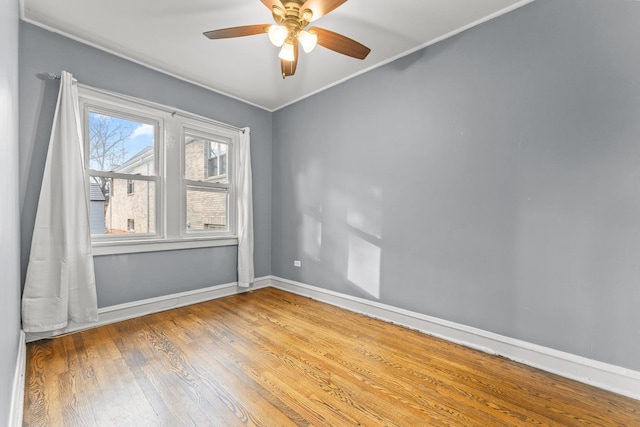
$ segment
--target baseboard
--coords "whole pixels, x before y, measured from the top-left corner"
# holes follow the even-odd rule
[[[549,372],[640,401],[640,372],[601,362],[478,329],[372,301],[335,292],[290,280],[272,276],[269,284],[274,287],[372,317],[400,325],[465,346],[503,357]]]
[[[98,310],[99,321],[91,323],[70,323],[66,328],[56,331],[40,333],[26,333],[26,343],[42,339],[49,338],[121,321],[197,303],[237,294],[269,286],[270,276],[255,278],[253,285],[247,288],[238,287],[236,282],[208,287],[191,291],[178,293],[122,304],[102,308]]]
[[[22,330],[20,331],[18,352],[16,366],[13,383],[11,404],[9,418],[8,426],[13,427],[22,426],[24,400],[25,380],[26,358],[26,345],[25,334]]]
[[[236,282],[124,304],[99,309],[99,321],[91,324],[72,324],[63,330],[45,334],[26,334],[26,342],[38,340],[146,315],[188,305],[271,286],[369,316],[400,325],[465,346],[503,357],[577,381],[638,400],[640,400],[640,372],[601,362],[456,323],[368,300],[273,276],[257,277],[250,288],[239,288]],[[14,399],[23,399],[16,395],[15,386],[24,383],[24,365],[20,380],[18,368],[14,382]],[[25,355],[23,343],[18,361],[24,363]],[[24,332],[20,340],[25,343]]]

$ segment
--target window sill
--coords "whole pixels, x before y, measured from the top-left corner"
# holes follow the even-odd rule
[[[109,242],[93,242],[92,247],[94,256],[114,255],[121,254],[140,253],[175,250],[202,248],[225,246],[234,246],[238,244],[237,237],[225,237],[223,238],[209,238],[205,239],[201,238],[166,240],[140,240]]]

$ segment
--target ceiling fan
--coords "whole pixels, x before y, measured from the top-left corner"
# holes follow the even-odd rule
[[[261,24],[227,28],[209,31],[202,33],[210,39],[218,39],[240,37],[267,33],[271,42],[278,47],[282,46],[279,56],[283,78],[294,75],[297,65],[299,43],[305,52],[310,52],[317,44],[344,55],[363,60],[370,52],[369,48],[343,35],[318,27],[306,28],[310,23],[332,11],[348,0],[260,0],[271,11],[276,24]]]

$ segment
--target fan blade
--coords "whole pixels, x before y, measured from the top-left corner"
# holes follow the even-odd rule
[[[343,35],[318,27],[313,27],[308,30],[310,31],[314,31],[318,34],[317,44],[318,44],[326,48],[342,54],[348,56],[363,60],[370,53],[371,49]]]
[[[228,28],[209,31],[202,33],[210,39],[218,39],[239,37],[248,36],[267,33],[269,28],[271,24],[259,24],[255,25],[252,25]]]
[[[313,13],[312,22],[319,18],[329,13],[347,1],[348,0],[307,0],[300,8],[301,12],[309,8]]]
[[[283,10],[285,10],[285,8],[281,2],[280,0],[261,0],[264,5],[268,8],[271,13],[273,13],[273,7],[274,5],[277,6]]]
[[[286,61],[281,59],[281,67],[282,75],[283,79],[288,76],[293,76],[296,70],[298,59],[298,43],[294,43],[294,61]]]

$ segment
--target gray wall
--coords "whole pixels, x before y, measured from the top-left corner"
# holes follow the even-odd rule
[[[19,183],[18,160],[18,2],[14,0],[0,0],[0,66],[0,246],[0,324],[2,328],[0,335],[0,425],[7,425],[9,419],[13,380],[17,361],[20,327],[20,271],[19,256],[20,250],[19,227]]]
[[[373,300],[640,371],[640,40],[640,2],[592,0],[539,0],[531,4],[274,113],[272,265],[273,275]],[[301,259],[303,268],[293,268],[293,259]]]
[[[22,224],[21,230],[22,252],[22,273],[24,278],[46,154],[59,83],[37,78],[38,73],[68,71],[82,83],[163,104],[240,127],[251,126],[252,160],[254,187],[255,270],[257,276],[270,275],[271,218],[272,113],[184,82],[26,23],[20,22],[20,157]],[[98,301],[100,307],[236,281],[234,246],[219,248],[150,253],[133,255],[101,256],[95,258]]]

